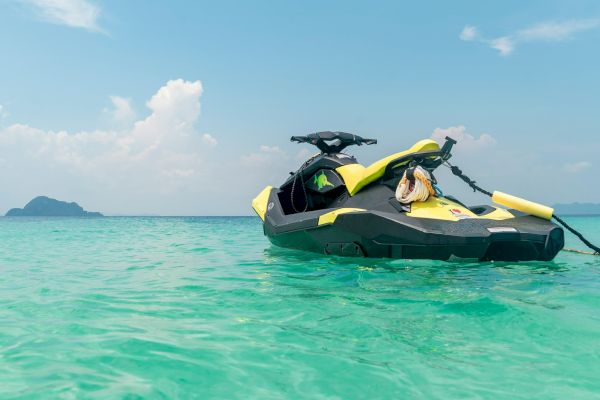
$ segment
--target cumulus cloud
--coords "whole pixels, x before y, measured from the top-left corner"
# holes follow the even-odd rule
[[[472,41],[476,39],[478,35],[478,34],[477,30],[475,26],[466,25],[461,32],[459,36],[460,39],[464,41]]]
[[[168,81],[146,102],[149,111],[125,126],[116,126],[111,122],[118,116],[130,118],[131,101],[123,96],[110,98],[113,107],[101,114],[107,120],[99,124],[110,128],[73,131],[44,129],[24,123],[16,123],[0,128],[0,181],[7,190],[0,197],[0,214],[13,207],[21,207],[36,195],[46,195],[63,200],[76,201],[88,208],[110,214],[204,215],[208,214],[251,213],[250,200],[267,184],[276,184],[285,180],[289,171],[296,170],[302,162],[298,157],[314,150],[303,147],[298,154],[286,152],[285,148],[264,144],[243,155],[230,150],[219,153],[219,136],[199,130],[203,88],[200,81],[185,81],[180,79]]]
[[[263,166],[274,163],[279,163],[287,159],[287,154],[282,150],[276,146],[261,145],[258,150],[249,154],[241,156],[241,160],[244,165],[251,167],[259,166]]]
[[[564,167],[565,171],[569,172],[570,173],[578,173],[588,169],[593,165],[590,162],[586,161],[580,161],[578,162],[565,164]]]
[[[206,133],[202,135],[202,141],[207,145],[211,147],[215,147],[218,143],[218,141],[211,135]]]
[[[296,154],[294,158],[297,160],[302,161],[304,161],[315,154],[315,150],[312,150],[312,151],[307,148],[301,148]]]
[[[131,99],[118,96],[110,96],[110,100],[112,104],[113,108],[112,109],[108,109],[105,111],[109,114],[112,121],[118,124],[128,124],[136,120],[136,114],[133,108],[131,103]]]
[[[456,148],[460,150],[476,150],[496,144],[496,140],[490,135],[486,133],[483,133],[476,137],[466,132],[466,127],[462,125],[445,128],[435,128],[431,136],[434,140],[443,145],[447,136],[456,140],[457,142]]]
[[[5,166],[0,171],[0,179],[4,182],[11,182],[30,196],[44,193],[50,194],[59,189],[66,197],[88,191],[95,200],[104,197],[102,204],[117,210],[119,204],[130,204],[138,201],[146,207],[150,199],[156,199],[152,206],[159,208],[162,202],[177,195],[182,190],[199,186],[199,182],[207,176],[206,149],[216,144],[216,139],[208,134],[200,135],[195,128],[200,112],[200,98],[203,90],[200,81],[191,82],[179,79],[169,81],[147,102],[150,112],[148,116],[138,120],[125,130],[95,130],[75,132],[42,130],[25,124],[14,124],[0,130],[0,158]],[[128,102],[112,100],[117,110],[126,111]],[[7,208],[20,204],[1,204]]]
[[[489,42],[490,47],[498,51],[501,56],[506,56],[512,53],[514,49],[515,45],[513,39],[507,36],[493,39]]]
[[[515,31],[510,34],[495,38],[486,38],[480,35],[475,26],[466,25],[458,36],[462,41],[477,41],[486,45],[493,49],[498,51],[501,56],[507,56],[511,54],[519,43],[540,41],[553,42],[565,41],[573,38],[576,33],[596,28],[600,26],[600,18],[595,18],[591,19],[584,19],[560,21],[548,21],[539,23],[526,28]]]
[[[263,153],[281,155],[285,153],[277,146],[273,146],[261,145],[260,147],[260,151]]]
[[[291,154],[277,146],[261,145],[254,151],[240,157],[239,162],[240,168],[246,171],[246,178],[241,180],[241,184],[240,191],[245,191],[252,194],[249,198],[256,195],[266,184],[277,185],[282,183],[289,177],[289,173],[298,169],[306,159],[316,152],[304,148],[300,149],[297,153]]]
[[[33,7],[35,11],[41,19],[52,23],[77,28],[81,28],[93,32],[104,32],[98,23],[101,12],[100,8],[94,4],[86,0],[22,0],[27,4]]]

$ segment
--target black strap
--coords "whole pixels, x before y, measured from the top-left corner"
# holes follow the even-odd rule
[[[303,170],[304,164],[297,172],[294,178],[292,185],[290,198],[292,207],[295,212],[298,213],[302,212],[306,212],[308,208],[308,199],[305,186],[303,174]],[[301,184],[302,186],[305,203],[304,207],[302,210],[298,210],[295,205],[294,200],[294,194],[296,183],[299,175],[300,177]]]
[[[415,171],[415,167],[408,167],[406,171],[406,177],[409,182],[414,183],[415,179],[414,173]]]
[[[465,175],[462,172],[457,166],[452,166],[449,162],[448,164],[453,174],[455,175],[468,184],[473,190],[474,191],[478,191],[490,197],[492,197],[492,193],[483,189],[476,185],[476,182]]]

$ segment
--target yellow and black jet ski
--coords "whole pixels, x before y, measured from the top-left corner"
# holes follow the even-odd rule
[[[433,140],[421,140],[405,151],[393,154],[366,167],[342,151],[348,146],[377,144],[376,140],[341,132],[321,132],[303,136],[293,136],[291,141],[313,144],[321,151],[309,159],[278,188],[268,186],[252,201],[252,206],[264,223],[264,233],[274,245],[328,254],[352,256],[447,260],[456,258],[515,261],[522,260],[552,260],[564,246],[564,229],[550,221],[552,209],[498,192],[488,193],[496,202],[510,206],[516,204],[521,211],[485,205],[467,206],[454,197],[443,195],[439,189],[433,173],[442,164],[448,165],[454,140],[446,137],[446,143],[441,147]],[[474,188],[480,189],[455,166],[453,172]],[[426,189],[418,200],[410,198],[417,184]]]

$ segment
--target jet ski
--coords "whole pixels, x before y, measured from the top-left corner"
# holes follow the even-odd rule
[[[348,133],[327,131],[292,137],[291,141],[315,145],[320,152],[311,157],[278,188],[267,186],[252,202],[253,208],[263,222],[264,233],[274,245],[331,255],[386,258],[451,260],[456,259],[511,261],[552,260],[564,245],[564,230],[551,221],[552,209],[498,192],[488,193],[499,204],[516,205],[519,210],[488,205],[467,206],[455,197],[442,194],[433,172],[443,164],[448,165],[455,139],[447,138],[443,146],[429,139],[419,141],[407,150],[392,154],[366,167],[362,165],[352,156],[343,152],[349,146],[374,145],[377,139],[368,139]],[[399,191],[411,196],[417,184],[426,189],[418,200],[407,200]],[[482,190],[456,167],[452,167],[454,172],[472,187]]]

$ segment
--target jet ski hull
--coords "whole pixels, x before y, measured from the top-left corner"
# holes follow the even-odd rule
[[[564,246],[564,233],[562,229],[549,221],[512,211],[513,217],[505,219],[466,218],[457,220],[447,220],[417,217],[385,207],[381,210],[369,210],[357,208],[336,208],[286,215],[282,212],[275,189],[270,194],[264,216],[264,233],[272,243],[279,246],[325,254],[365,257],[444,260],[461,259],[509,261],[552,260]]]

